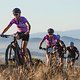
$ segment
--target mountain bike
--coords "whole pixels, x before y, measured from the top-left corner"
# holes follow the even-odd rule
[[[11,63],[13,63],[13,62],[17,65],[21,65],[28,64],[30,62],[31,64],[32,60],[30,52],[31,51],[27,48],[26,47],[27,53],[23,54],[25,53],[22,53],[21,49],[16,38],[16,37],[15,33],[13,36],[12,34],[13,40],[8,46],[7,46],[5,54],[5,64],[8,65]],[[1,35],[1,37],[9,38],[8,37],[12,35]],[[23,35],[23,34],[22,33],[22,35]],[[22,45],[22,44],[21,43],[21,45]]]
[[[45,50],[49,57],[49,63],[48,64],[50,67],[57,64],[57,58],[56,51],[54,47],[49,47],[45,48],[41,48],[41,50]]]
[[[77,58],[66,57],[66,65],[67,69],[70,69],[74,68],[74,64],[70,64],[73,62],[71,61],[75,61],[79,59],[76,57]]]

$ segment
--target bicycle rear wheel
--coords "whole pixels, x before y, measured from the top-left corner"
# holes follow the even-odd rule
[[[11,44],[9,45],[8,46],[6,50],[5,57],[5,64],[7,65],[11,64],[9,65],[13,64],[18,65],[20,64],[20,60],[19,51]]]

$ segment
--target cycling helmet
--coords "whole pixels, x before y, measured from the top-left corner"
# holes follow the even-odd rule
[[[13,10],[13,14],[20,13],[21,13],[21,10],[18,8],[14,8]]]
[[[60,36],[61,35],[57,34],[57,39],[60,40]]]
[[[50,35],[54,33],[54,31],[51,27],[50,29],[49,27],[48,32]]]
[[[74,46],[74,42],[70,42],[70,46]]]

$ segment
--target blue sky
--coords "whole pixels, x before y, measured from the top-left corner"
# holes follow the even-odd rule
[[[55,31],[64,31],[69,30],[80,29],[80,0],[1,0],[0,3],[0,31],[1,29],[0,34],[5,27],[6,27],[9,22],[14,16],[12,15],[12,11],[15,7],[19,7],[22,11],[22,15],[26,17],[30,23],[32,27],[31,32],[31,33],[42,32],[46,32],[46,30],[50,27],[54,28]],[[12,33],[16,32],[17,29],[15,25],[13,25],[7,33]]]

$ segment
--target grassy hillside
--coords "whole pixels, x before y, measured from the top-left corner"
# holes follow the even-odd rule
[[[8,67],[4,65],[0,66],[0,80],[80,80],[80,68],[78,67],[74,69],[70,70],[71,69],[65,69],[67,68],[62,69],[61,67],[56,66],[50,67],[46,67],[46,66],[42,61],[38,59],[34,59],[34,66],[30,67],[31,66],[17,66],[19,67],[12,66],[8,66]]]

